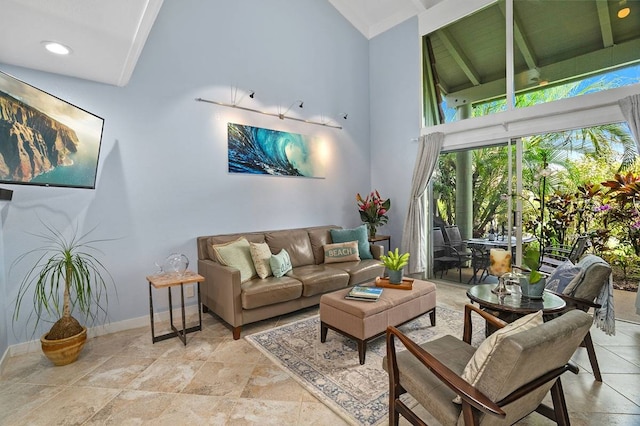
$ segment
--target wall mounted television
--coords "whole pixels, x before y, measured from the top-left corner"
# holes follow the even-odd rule
[[[95,189],[95,185],[104,123],[103,119],[85,110],[0,71],[0,183]]]

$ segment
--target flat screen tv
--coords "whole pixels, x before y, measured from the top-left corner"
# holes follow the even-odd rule
[[[104,120],[89,112],[0,71],[0,183],[95,189],[95,185]]]

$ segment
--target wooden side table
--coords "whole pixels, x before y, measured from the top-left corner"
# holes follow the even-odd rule
[[[192,271],[187,271],[182,274],[178,273],[166,273],[148,276],[146,278],[149,284],[149,296],[150,316],[152,339],[153,343],[177,336],[183,343],[186,347],[186,334],[202,330],[201,296],[200,293],[200,282],[204,281],[204,277]],[[167,333],[159,336],[155,336],[153,307],[152,287],[158,289],[167,288],[168,293],[170,324],[172,332]],[[184,284],[197,283],[197,296],[199,321],[198,325],[186,328],[185,308],[184,297]],[[182,330],[178,330],[174,325],[173,321],[172,298],[171,287],[180,285],[181,303]]]
[[[391,249],[390,242],[390,236],[388,235],[376,235],[376,236],[368,238],[369,243],[383,242],[386,241],[388,246],[388,251],[392,250]]]

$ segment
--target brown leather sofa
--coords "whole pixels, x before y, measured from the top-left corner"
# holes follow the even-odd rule
[[[242,325],[274,317],[318,304],[322,294],[369,281],[383,275],[384,267],[378,259],[383,252],[383,246],[371,245],[371,252],[374,258],[357,261],[324,264],[324,245],[332,243],[330,229],[342,229],[336,225],[284,230],[255,232],[197,237],[198,271],[205,279],[201,284],[201,298],[204,312],[212,311],[232,327],[234,339],[239,339]],[[284,276],[278,278],[271,276],[264,279],[254,278],[242,283],[238,269],[217,263],[211,245],[230,242],[244,236],[249,242],[261,243],[266,242],[273,254],[277,254],[284,248],[289,253],[293,269]]]

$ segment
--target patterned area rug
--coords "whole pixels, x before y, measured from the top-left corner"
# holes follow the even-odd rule
[[[359,365],[357,347],[355,342],[329,329],[325,344],[320,342],[320,323],[319,316],[315,316],[265,331],[246,336],[246,339],[282,368],[325,404],[351,424],[358,425],[376,425],[386,420],[388,415],[388,376],[382,367],[382,359],[386,353],[385,337],[381,336],[367,344],[366,361],[364,365]],[[447,334],[461,337],[463,330],[463,312],[444,307],[438,306],[436,310],[436,327],[432,326],[428,315],[424,315],[404,325],[399,328],[413,340],[422,343]],[[484,337],[484,325],[477,315],[473,315],[474,323],[472,345],[477,346]],[[396,349],[402,349],[402,345],[397,343]]]

